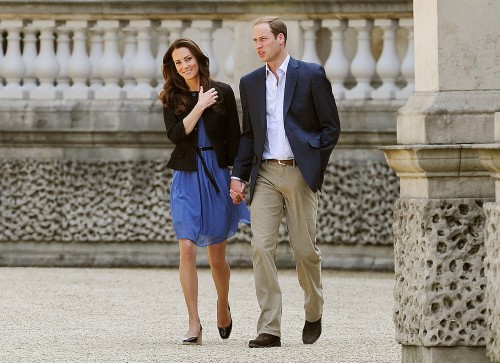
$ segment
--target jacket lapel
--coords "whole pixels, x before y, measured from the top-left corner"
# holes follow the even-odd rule
[[[264,66],[258,74],[256,81],[256,92],[258,96],[258,108],[260,111],[260,117],[262,126],[264,131],[267,130],[266,103],[266,67]]]
[[[294,93],[298,78],[299,72],[299,67],[298,63],[294,58],[290,58],[287,70],[286,79],[284,98],[283,112],[284,118],[285,118],[291,103]]]

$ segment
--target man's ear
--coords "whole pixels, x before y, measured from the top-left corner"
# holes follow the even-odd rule
[[[285,39],[285,38],[283,33],[279,33],[277,37],[278,37],[278,39],[284,43]]]

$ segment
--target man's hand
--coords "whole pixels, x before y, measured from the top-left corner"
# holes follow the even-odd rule
[[[245,200],[245,191],[246,185],[243,181],[235,179],[231,179],[230,186],[230,196],[234,204],[238,204],[244,200]]]

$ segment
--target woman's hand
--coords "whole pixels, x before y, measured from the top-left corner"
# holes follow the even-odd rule
[[[198,102],[188,115],[183,121],[184,126],[186,135],[190,134],[196,126],[197,123],[205,109],[211,106],[216,103],[218,95],[214,87],[210,89],[206,92],[203,91],[203,87],[200,86],[200,89],[198,97]]]
[[[198,100],[198,105],[204,109],[205,109],[211,106],[216,103],[218,97],[217,92],[214,87],[204,92],[202,86],[200,86],[200,88]]]
[[[230,184],[230,196],[234,204],[238,204],[241,202],[245,200],[245,193],[246,185],[243,181],[236,179],[231,179]]]

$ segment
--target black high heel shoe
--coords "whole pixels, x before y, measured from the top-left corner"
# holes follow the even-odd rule
[[[218,327],[219,333],[221,338],[224,339],[228,339],[231,333],[232,329],[232,316],[231,319],[230,325],[224,328]],[[228,309],[230,313],[230,308],[228,305]],[[231,316],[231,312],[230,315]]]
[[[183,345],[202,345],[202,327],[200,323],[200,328],[199,335],[196,337],[188,337],[183,339],[182,342]]]

